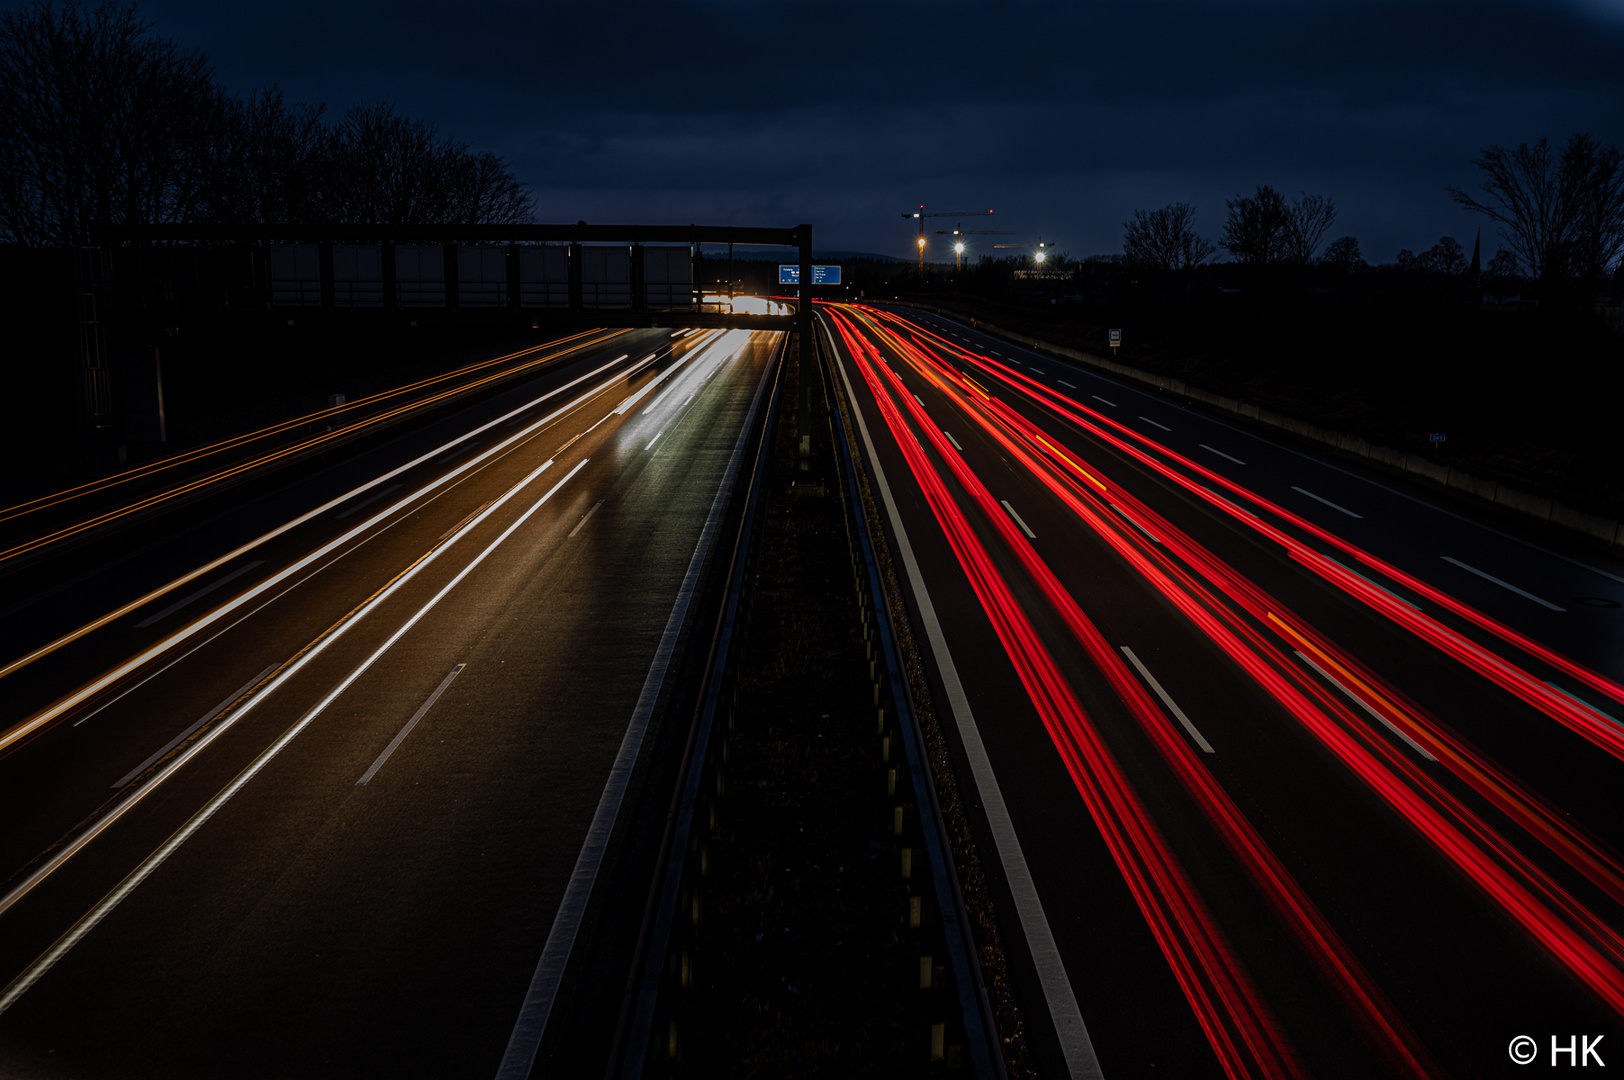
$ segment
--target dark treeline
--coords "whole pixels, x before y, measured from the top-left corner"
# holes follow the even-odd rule
[[[288,102],[276,87],[235,96],[216,84],[208,57],[155,34],[133,5],[106,0],[93,8],[74,3],[38,2],[0,13],[0,242],[35,248],[85,244],[99,226],[187,222],[506,223],[532,220],[530,197],[502,158],[441,135],[431,125],[399,115],[387,101],[358,105],[333,119],[323,106]]]
[[[1624,450],[1616,438],[1615,402],[1624,390],[1624,166],[1618,149],[1577,134],[1558,149],[1545,140],[1511,149],[1491,147],[1477,159],[1478,189],[1450,188],[1457,203],[1482,218],[1481,233],[1437,237],[1376,266],[1367,261],[1356,236],[1338,235],[1336,207],[1331,197],[1306,193],[1291,198],[1266,185],[1229,200],[1221,233],[1211,239],[1196,231],[1194,208],[1184,203],[1136,212],[1125,221],[1122,253],[1084,258],[982,259],[960,271],[936,264],[922,284],[912,264],[872,282],[868,289],[924,299],[1041,339],[1106,355],[1110,329],[1123,331],[1119,359],[1380,443],[1454,460],[1473,470],[1607,515],[1624,514]]]

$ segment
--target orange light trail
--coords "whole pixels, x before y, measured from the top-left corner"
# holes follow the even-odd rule
[[[381,403],[437,384],[475,374],[496,365],[569,343],[569,347],[538,357],[510,369],[485,374],[479,378],[406,403],[334,431],[324,433],[232,465],[29,540],[0,551],[0,562],[16,558],[197,490],[286,458],[306,453],[324,443],[354,435],[359,430],[379,426],[406,413],[453,398],[603,342],[625,331],[616,331],[586,340],[588,332],[475,364],[457,370],[205,446],[0,511],[0,522],[8,521],[174,468],[345,412]]]

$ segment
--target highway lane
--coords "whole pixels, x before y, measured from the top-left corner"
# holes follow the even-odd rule
[[[1611,676],[1564,654],[1584,631],[1547,632],[1548,607],[1522,613],[1429,567],[1405,580],[1416,608],[1393,599],[1400,582],[1358,560],[1367,555],[1402,577],[1408,519],[1391,506],[1426,519],[1413,532],[1435,539],[1450,518],[1396,492],[1358,519],[1304,497],[1313,514],[1279,503],[1294,485],[1333,501],[1360,495],[1329,483],[1336,470],[1279,447],[1267,472],[1264,439],[1189,429],[1193,415],[984,339],[937,318],[926,335],[874,310],[830,309],[843,367],[896,494],[897,522],[917,556],[916,612],[939,612],[938,689],[969,729],[957,747],[966,770],[982,744],[996,791],[979,782],[984,842],[999,852],[1009,880],[1029,871],[1053,944],[1033,929],[1017,880],[1005,898],[1023,919],[1027,999],[1049,1005],[1058,1035],[1038,1039],[1052,1065],[1065,1057],[1080,1076],[1097,1060],[1106,1075],[1493,1074],[1512,1067],[1505,1050],[1513,1035],[1617,1032],[1619,989],[1616,727],[1547,686],[1588,674],[1595,699]],[[1048,969],[1059,963],[1089,1037],[1073,1038]],[[996,838],[1001,802],[1028,864],[1014,873]],[[1126,406],[1155,440],[1135,440],[1100,417]],[[1587,574],[1586,589],[1610,579],[1544,555],[1540,574]],[[1457,549],[1490,562],[1498,533]]]
[[[175,508],[210,493],[377,432],[429,408],[442,407],[479,390],[493,388],[590,349],[625,331],[601,330],[574,334],[494,357],[486,357],[421,380],[211,443],[192,447],[91,480],[77,486],[0,509],[0,572],[15,573],[18,567],[115,531],[127,530],[131,523]]]
[[[232,1075],[495,1074],[613,764],[652,671],[703,529],[768,365],[769,334],[621,334],[615,347],[231,513],[163,550],[20,611],[58,614],[8,627],[8,657],[27,655],[90,620],[315,509],[308,520],[8,675],[3,731],[14,732],[117,665],[262,588],[266,590],[16,743],[0,764],[1,853],[14,894],[1,902],[0,969],[12,983],[0,999],[0,1071],[10,1075],[219,1075],[225,1061]],[[16,896],[86,829],[101,829],[77,852]]]
[[[1140,428],[1143,434],[1246,483],[1309,519],[1498,618],[1537,636],[1597,670],[1624,680],[1624,565],[1605,556],[1557,549],[1552,542],[1506,521],[1450,504],[1436,495],[1348,463],[1284,446],[1258,433],[1180,405],[1170,397],[1109,378],[1086,367],[1048,357],[963,324],[927,313],[908,312],[920,325],[992,359],[1005,360],[1083,406]]]

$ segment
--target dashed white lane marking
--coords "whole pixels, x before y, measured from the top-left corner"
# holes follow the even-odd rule
[[[1215,753],[1213,748],[1166,691],[1129,647],[1124,645],[1119,648],[1139,672],[1141,676],[1185,729],[1190,736],[1205,753]]]
[[[1138,418],[1153,426],[1165,431],[1171,431],[1172,429],[1149,418],[1142,415],[1138,417]]]
[[[378,500],[399,489],[404,485],[396,483],[384,488],[365,499],[348,507],[335,515],[335,519],[343,519]],[[524,416],[519,416],[508,422],[509,425],[523,422]]]
[[[1503,580],[1449,556],[1441,556],[1444,560],[1479,577],[1498,585],[1514,593],[1556,612],[1565,612],[1566,609],[1556,605]]]
[[[112,785],[114,790],[122,789],[207,723],[216,717],[274,671],[278,665],[273,664],[257,675],[149,757]]]
[[[1362,519],[1363,515],[1357,513],[1312,492],[1300,487],[1293,485],[1291,489],[1356,519]]]
[[[730,459],[724,471],[637,702],[622,740],[524,997],[496,1074],[497,1080],[524,1080],[529,1077],[595,884],[599,876],[614,828],[682,627],[697,586],[697,581],[717,532],[726,498],[733,488],[748,439],[767,390],[767,379],[758,384]]]
[[[1369,577],[1334,559],[1324,556],[1329,561],[1334,563],[1355,576],[1360,578],[1376,588],[1386,593],[1407,606],[1415,610],[1421,610],[1419,605],[1399,594],[1381,585]]]
[[[1029,539],[1035,539],[1035,534],[1027,525],[1007,500],[1000,500],[1001,504]]]
[[[1371,716],[1406,743],[1419,755],[1428,761],[1436,762],[1436,758],[1420,745],[1410,736],[1377,711],[1368,703],[1301,651],[1295,651],[1299,658]]]
[[[160,621],[164,618],[243,575],[264,564],[264,560],[253,560],[229,574],[177,601],[136,624],[137,628],[147,628]]]
[[[1117,403],[1113,402],[1098,395],[1091,395],[1094,399],[1112,407],[1117,407]]]
[[[954,448],[962,453],[963,449],[962,447],[952,435],[944,429],[942,429],[943,435],[947,438]]]
[[[1062,385],[1074,390],[1078,388],[1074,385],[1064,380],[1059,380],[1055,380]]]
[[[587,512],[567,536],[567,538],[574,538],[581,530],[587,522],[603,504],[603,500],[598,500]]]
[[[584,458],[454,577],[365,660],[250,763],[27,968],[0,992],[0,1015],[10,1007],[210,819],[402,637],[545,504],[566,483],[588,463]],[[6,910],[64,861],[118,819],[253,708],[323,652],[372,611],[384,603],[452,545],[441,545],[344,619],[314,647],[306,650],[272,681],[228,716],[225,728],[218,725],[171,762],[162,771],[65,846],[0,901],[0,911]],[[490,513],[514,497],[554,463],[549,459],[493,503]],[[480,522],[469,522],[459,540]]]
[[[1028,365],[1030,370],[1039,374],[1044,374],[1043,370],[1033,366]]]
[[[1198,444],[1201,448],[1217,455],[1237,464],[1245,465],[1245,462],[1226,453],[1210,446],[1206,444]]]
[[[1150,531],[1130,514],[1115,504],[1108,504],[1115,511],[1152,541],[1158,544],[1162,543],[1158,537]]]
[[[1546,681],[1547,685],[1582,707],[1605,718],[1615,724],[1622,723],[1618,718],[1598,708],[1557,684]]]
[[[465,667],[466,663],[459,663],[454,667],[390,742],[356,783],[355,787],[366,786],[398,747],[427,713]]]

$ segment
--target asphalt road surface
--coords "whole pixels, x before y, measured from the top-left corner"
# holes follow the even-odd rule
[[[1395,480],[1303,452],[934,314],[832,305],[820,311],[862,434],[983,856],[995,875],[1028,1021],[1045,1076],[1491,1076],[1599,1063],[1624,1054],[1624,860],[1623,770],[1624,566],[1532,536]]]
[[[14,589],[0,617],[0,872],[0,1075],[14,1077],[496,1076],[525,1074],[616,808],[693,588],[696,559],[768,368],[770,333],[630,331],[490,399],[230,509],[140,552],[106,552],[105,566],[62,582],[37,577]]]

